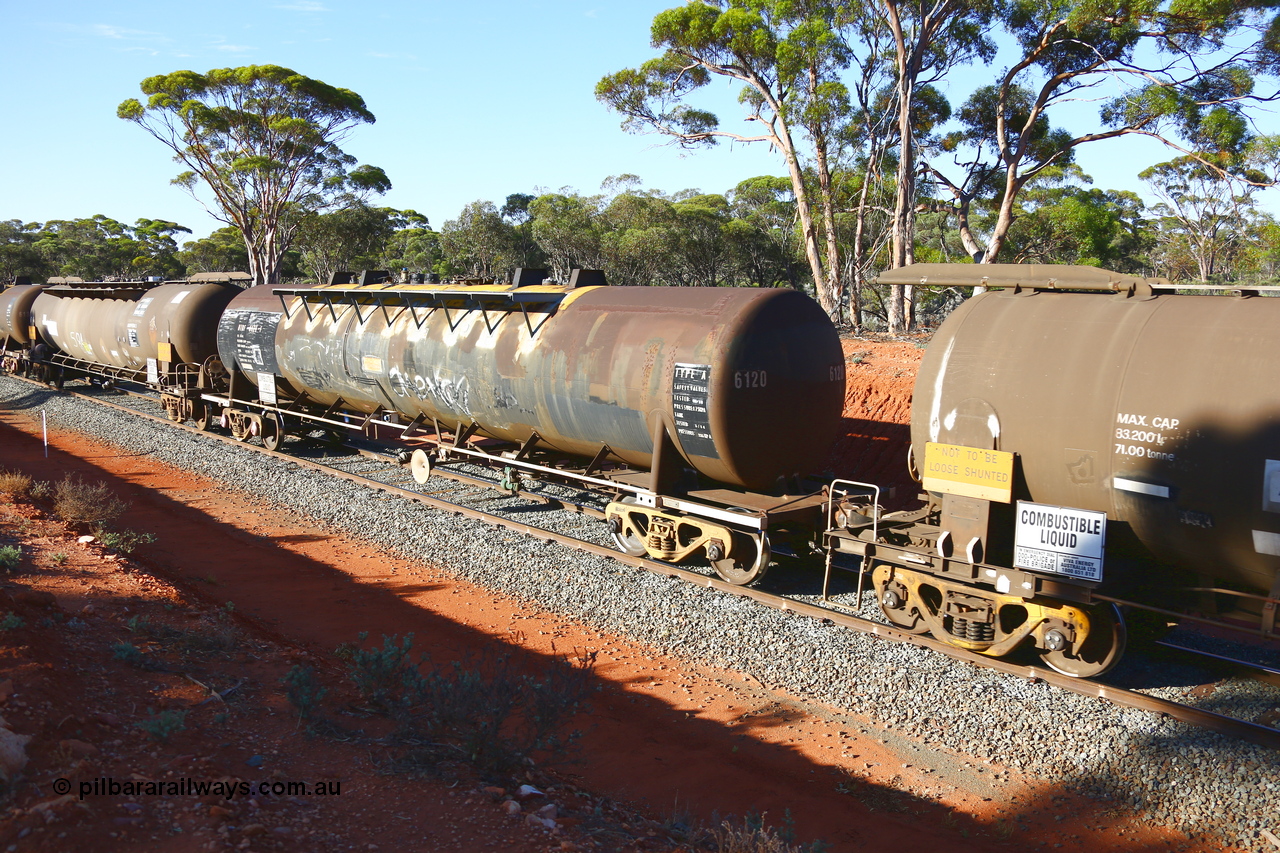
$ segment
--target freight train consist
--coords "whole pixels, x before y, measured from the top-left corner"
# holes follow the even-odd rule
[[[732,584],[757,582],[778,552],[826,555],[827,582],[839,554],[873,584],[882,613],[893,625],[996,657],[1030,646],[1054,670],[1086,678],[1106,671],[1121,657],[1127,636],[1121,606],[1174,615],[1190,610],[1250,618],[1253,632],[1274,637],[1280,578],[1280,300],[1243,290],[1232,295],[1185,295],[1168,285],[1088,267],[920,264],[882,275],[882,283],[987,287],[952,313],[931,342],[915,386],[909,463],[923,490],[920,509],[885,513],[875,485],[815,475],[840,426],[846,365],[835,328],[814,302],[793,290],[609,287],[598,272],[576,271],[568,284],[546,283],[542,271],[520,270],[510,284],[403,284],[375,272],[314,287],[244,286],[234,275],[209,275],[185,281],[16,285],[0,294],[0,336],[6,368],[19,369],[34,355],[58,375],[145,385],[157,393],[170,417],[276,448],[290,431],[354,432],[391,446],[422,484],[437,463],[462,460],[496,469],[511,492],[533,479],[566,483],[602,498],[604,521],[621,552],[670,562],[703,561]]]

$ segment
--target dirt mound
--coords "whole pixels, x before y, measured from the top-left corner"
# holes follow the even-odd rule
[[[880,341],[864,339],[844,339],[842,343],[846,360],[846,397],[839,436],[826,460],[826,467],[840,477],[878,484],[883,489],[882,502],[892,510],[915,503],[920,487],[907,474],[907,455],[910,444],[911,401],[915,378],[924,353],[924,341]]]

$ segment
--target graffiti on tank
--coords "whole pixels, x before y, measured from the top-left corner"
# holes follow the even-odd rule
[[[393,393],[400,398],[412,398],[422,401],[429,401],[443,409],[458,413],[469,413],[468,396],[466,377],[444,376],[438,368],[431,377],[416,373],[408,375],[397,366],[393,366],[388,373],[389,384]]]

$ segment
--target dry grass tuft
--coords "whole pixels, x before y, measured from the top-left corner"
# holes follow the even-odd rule
[[[23,497],[30,492],[33,482],[31,477],[17,472],[11,472],[0,468],[0,494],[13,499]]]
[[[109,525],[128,508],[128,503],[117,498],[103,482],[86,483],[77,475],[68,475],[56,485],[54,497],[54,509],[59,518],[73,524]]]

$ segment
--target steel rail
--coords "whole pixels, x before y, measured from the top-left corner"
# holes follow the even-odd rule
[[[1255,680],[1275,685],[1280,687],[1280,669],[1187,646],[1166,640],[1156,640],[1155,644],[1162,647],[1182,653],[1207,659],[1220,666],[1237,670],[1242,672]]]
[[[788,611],[894,642],[907,643],[938,652],[953,659],[1036,682],[1043,682],[1079,695],[1101,699],[1122,707],[1142,710],[1273,749],[1280,749],[1280,729],[1085,679],[1072,678],[1043,667],[1013,663],[960,649],[926,636],[916,635],[839,610],[740,586],[681,567],[641,557],[632,557],[613,549],[379,481],[210,432],[74,391],[63,391],[71,395],[231,445],[240,446],[373,489],[388,492],[432,508],[606,558],[667,577],[678,578],[783,611]]]

